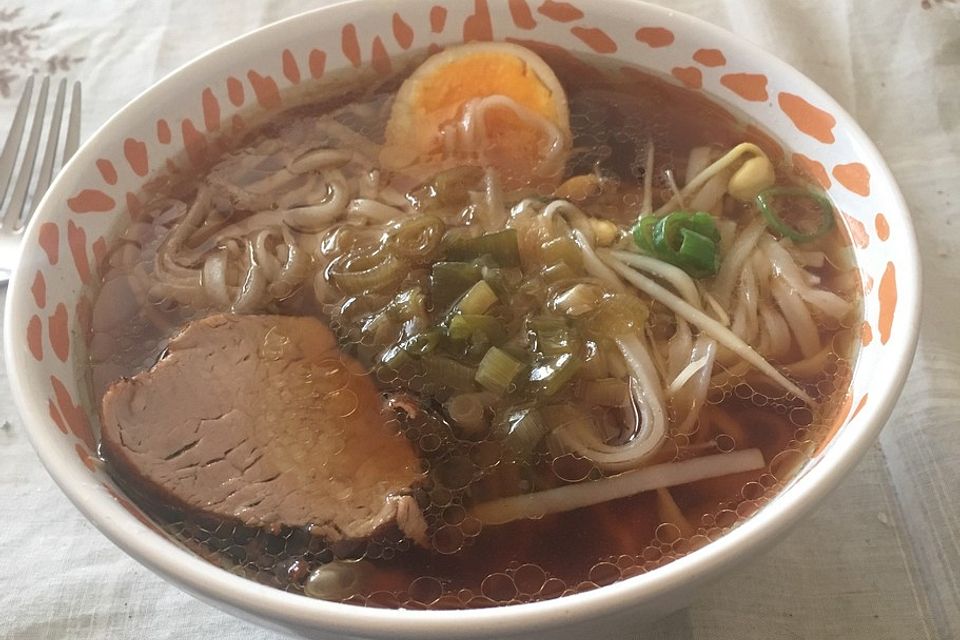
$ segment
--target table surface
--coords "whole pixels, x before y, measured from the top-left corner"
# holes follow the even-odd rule
[[[960,4],[955,0],[665,0],[660,3],[696,15],[738,33],[782,57],[822,85],[850,111],[879,146],[911,206],[923,256],[924,281],[922,336],[915,364],[893,416],[881,438],[843,485],[772,552],[756,559],[705,590],[694,605],[630,636],[639,638],[768,640],[842,638],[898,639],[960,639],[960,374],[960,189]],[[124,555],[82,518],[52,482],[34,455],[12,403],[4,369],[0,371],[0,637],[22,639],[180,638],[269,639],[281,637],[224,614],[178,591]],[[324,0],[86,0],[16,0],[0,9],[0,137],[4,136],[24,78],[33,70],[81,79],[84,86],[83,131],[90,132],[141,90],[197,54],[256,27],[322,4]]]

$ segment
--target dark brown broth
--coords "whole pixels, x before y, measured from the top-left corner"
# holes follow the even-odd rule
[[[378,553],[364,552],[376,569],[349,602],[374,606],[436,607],[486,606],[543,599],[588,589],[654,568],[716,538],[775,494],[787,477],[774,469],[703,481],[670,490],[694,530],[678,532],[674,525],[662,525],[655,491],[570,512],[473,531],[454,517],[441,515],[432,523],[437,530],[446,516],[463,540],[463,548],[452,556],[377,540]],[[540,51],[556,70],[569,95],[575,146],[588,149],[573,161],[570,174],[591,170],[597,161],[603,170],[627,182],[639,181],[638,150],[649,139],[657,145],[657,168],[671,168],[682,178],[688,152],[704,143],[728,148],[748,138],[764,147],[772,158],[782,158],[783,152],[752,132],[726,110],[696,93],[634,70],[612,75],[582,74],[583,63],[555,50]],[[854,334],[847,322],[842,326],[820,326],[822,342],[831,341],[836,346],[825,371],[804,385],[824,403],[816,417],[762,381],[738,378],[710,396],[745,432],[735,447],[760,447],[768,463],[786,450],[808,454],[829,428],[850,380]],[[91,377],[94,397],[99,399],[112,381],[151,367],[179,326],[207,312],[170,304],[146,305],[126,284],[124,269],[108,269],[94,306],[94,327],[91,339]],[[314,567],[336,554],[302,532],[284,532],[280,536],[223,526],[213,530],[141,499],[139,503],[179,539],[213,561],[249,577],[284,589],[300,590],[305,566]],[[242,146],[265,136],[276,136],[296,125],[297,120],[335,107],[347,98],[319,105],[308,105],[277,115],[259,129],[222,144],[223,148]],[[148,204],[169,194],[190,197],[200,176],[183,172],[156,178],[145,195]],[[828,289],[851,267],[842,231],[820,245],[839,268],[825,268],[821,274]],[[283,304],[282,313],[324,316],[306,291]],[[790,166],[777,166],[781,181],[799,180]],[[156,242],[149,228],[144,228],[143,243]],[[618,206],[606,213],[625,222]],[[677,441],[666,444],[666,451],[676,451]],[[668,185],[659,178],[658,189]]]

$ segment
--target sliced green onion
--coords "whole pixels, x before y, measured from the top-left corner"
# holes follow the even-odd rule
[[[431,299],[434,309],[445,310],[459,298],[473,285],[481,279],[481,271],[476,265],[466,262],[437,262],[432,266],[430,279],[431,287]]]
[[[647,215],[640,218],[632,231],[635,244],[643,251],[653,255],[655,251],[653,243],[653,229],[661,219],[651,215]]]
[[[574,269],[578,269],[582,268],[582,252],[573,240],[568,237],[560,237],[549,241],[544,244],[541,249],[541,259],[544,264],[552,264],[562,262]]]
[[[575,278],[577,274],[566,262],[561,262],[552,264],[543,269],[541,276],[547,283],[552,283]]]
[[[488,390],[501,395],[511,390],[515,380],[524,368],[524,364],[497,347],[491,347],[480,362],[475,377],[476,382]]]
[[[537,408],[519,408],[509,410],[499,419],[494,427],[494,434],[502,440],[504,446],[520,456],[526,457],[533,451],[548,432],[548,428]]]
[[[834,223],[834,210],[832,204],[824,195],[802,187],[773,187],[760,192],[756,197],[756,203],[770,228],[795,242],[804,243],[817,239],[829,232]],[[810,200],[820,208],[821,216],[818,226],[814,231],[807,233],[798,230],[783,219],[778,213],[774,204],[774,199],[783,197],[798,198]]]
[[[422,359],[426,382],[435,384],[439,387],[453,389],[459,391],[475,391],[474,379],[479,374],[474,368],[456,361],[451,358],[434,354],[429,354]]]
[[[720,237],[714,218],[706,212],[692,212],[676,211],[660,218],[646,216],[640,219],[633,229],[634,241],[640,249],[656,258],[680,268],[693,277],[700,278],[715,275],[719,267],[719,256],[717,247]]]
[[[488,256],[500,267],[515,267],[520,265],[520,258],[518,240],[518,235],[516,229],[506,229],[501,231],[487,234],[472,238],[457,238],[448,242],[446,249],[446,256],[448,260],[459,261],[468,261]]]
[[[423,293],[419,287],[415,287],[402,292],[393,298],[384,309],[385,313],[393,320],[397,322],[403,322],[415,318],[424,318],[427,314],[424,305]]]
[[[412,336],[403,341],[400,346],[403,350],[414,356],[422,356],[432,352],[436,349],[440,342],[442,337],[439,329],[434,328]]]
[[[586,404],[608,407],[620,407],[626,402],[628,395],[628,384],[623,380],[616,378],[602,378],[581,383],[577,394]]]
[[[475,392],[458,394],[451,397],[444,405],[450,419],[467,435],[476,436],[484,435],[487,425],[486,416],[487,408],[492,400],[496,400],[496,396],[487,392]]]
[[[678,257],[688,265],[687,271],[692,274],[696,271],[706,275],[714,275],[718,269],[717,250],[716,241],[711,239],[704,235],[689,229],[680,229],[682,239],[678,253]]]
[[[614,294],[603,299],[594,313],[580,317],[579,326],[584,333],[601,340],[633,333],[642,328],[646,323],[650,313],[650,307],[636,296],[625,294]]]
[[[497,344],[506,338],[502,321],[490,316],[473,314],[457,314],[449,321],[448,332],[449,337],[455,340],[461,340],[475,342],[484,342],[488,344]]]
[[[392,254],[383,255],[369,255],[365,256],[348,253],[334,260],[329,266],[327,272],[334,283],[343,293],[354,294],[379,290],[398,283],[402,280],[407,271],[407,265]]]
[[[530,372],[529,380],[539,393],[548,397],[553,395],[569,382],[583,365],[583,359],[573,353],[564,353],[557,356],[542,359],[535,363]]]
[[[541,415],[549,431],[551,432],[558,429],[580,424],[591,421],[591,417],[573,403],[564,403],[562,404],[554,404],[541,407]]]
[[[522,273],[519,269],[507,268],[488,267],[484,266],[481,270],[483,278],[500,298],[506,299],[511,295],[516,288],[516,286],[522,279]]]
[[[555,355],[572,352],[580,346],[575,338],[573,330],[563,317],[557,316],[544,315],[534,317],[528,321],[528,328],[533,338],[534,348],[537,352],[546,355]]]
[[[440,246],[444,230],[444,222],[433,215],[420,215],[407,219],[401,223],[392,234],[391,238],[395,253],[400,256],[419,263],[429,262]]]
[[[389,367],[398,371],[409,368],[418,366],[417,360],[405,349],[399,346],[395,346],[384,351],[380,358],[381,362],[384,366]]]
[[[473,315],[477,315],[485,313],[488,309],[496,303],[498,299],[497,295],[486,281],[481,280],[471,287],[463,296],[457,304],[457,308],[462,314]]]
[[[453,167],[439,173],[427,183],[410,193],[408,197],[419,210],[424,211],[439,210],[453,208],[461,208],[469,204],[469,192],[480,188],[484,175],[484,171],[481,167],[469,166]]]

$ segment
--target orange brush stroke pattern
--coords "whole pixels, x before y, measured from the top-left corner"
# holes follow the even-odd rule
[[[869,195],[870,191],[870,173],[866,166],[858,162],[844,164],[839,164],[834,167],[832,173],[835,179],[842,185],[850,191],[854,193],[865,197]]]
[[[70,431],[90,449],[94,449],[96,445],[90,426],[89,418],[81,407],[75,403],[66,387],[60,379],[51,375],[50,380],[60,413]]]
[[[263,76],[254,70],[249,70],[247,76],[258,102],[265,109],[271,109],[278,108],[281,104],[281,100],[278,87],[275,80],[270,76]]]
[[[105,182],[109,185],[115,185],[118,178],[116,170],[112,162],[106,159],[101,158],[96,161],[97,168]]]
[[[92,212],[99,213],[110,211],[115,207],[115,201],[111,197],[102,191],[94,189],[84,189],[74,196],[68,199],[67,203],[70,210],[76,213],[88,213]]]
[[[54,223],[50,222],[46,222],[41,225],[38,237],[38,243],[46,254],[49,264],[56,265],[59,259],[59,227]]]
[[[673,43],[675,39],[673,32],[665,28],[659,27],[644,27],[637,30],[634,37],[639,41],[644,43],[653,48],[666,47]]]
[[[127,210],[131,218],[137,218],[142,209],[142,206],[139,200],[135,194],[131,192],[127,192],[125,197]]]
[[[881,344],[886,344],[890,337],[898,298],[896,280],[895,267],[892,262],[888,262],[879,284],[878,295],[880,304],[878,326]]]
[[[90,281],[91,273],[88,259],[86,251],[86,234],[83,229],[70,220],[67,227],[67,240],[77,272],[82,282],[86,284]]]
[[[702,73],[697,67],[674,67],[671,71],[672,75],[683,83],[687,88],[698,89],[702,87]]]
[[[833,129],[836,124],[836,120],[832,115],[808,102],[799,96],[783,92],[778,95],[778,102],[781,109],[791,120],[798,130],[826,144],[831,144],[835,142]]]
[[[33,315],[28,322],[26,336],[28,348],[30,352],[37,361],[43,361],[42,333],[42,324],[41,320],[37,315]]]
[[[202,93],[202,107],[205,127],[208,132],[213,132],[219,130],[221,125],[221,114],[219,102],[212,90],[208,86]]]
[[[851,237],[854,243],[861,249],[866,248],[869,244],[869,236],[863,223],[857,219],[847,214],[843,214],[849,228]]]
[[[696,51],[693,55],[693,60],[707,67],[718,67],[726,64],[726,59],[721,50],[703,48]]]
[[[390,58],[386,51],[385,46],[380,36],[376,36],[373,41],[371,52],[371,62],[374,69],[381,75],[388,75],[391,71],[391,63]]]
[[[886,241],[889,237],[890,233],[890,229],[888,221],[883,213],[877,213],[875,219],[875,226],[878,238],[882,241]]]
[[[465,19],[463,27],[463,38],[464,42],[477,41],[489,41],[493,39],[493,27],[487,0],[475,0],[475,8],[474,13]]]
[[[395,39],[399,46],[405,50],[409,48],[412,44],[414,39],[414,32],[410,25],[401,17],[399,13],[394,13],[392,21],[392,29]]]
[[[68,316],[66,307],[63,303],[59,303],[55,309],[54,314],[49,317],[48,322],[48,338],[55,354],[62,362],[66,362],[69,355],[69,339]]]
[[[149,167],[146,144],[142,141],[132,138],[125,138],[123,145],[124,155],[129,165],[136,175],[142,177],[147,174]]]
[[[326,52],[318,49],[311,49],[308,60],[308,64],[312,78],[319,79],[324,75],[326,60]]]
[[[868,400],[869,395],[865,393],[861,398],[856,407],[851,415],[851,419],[855,418],[866,405]]]
[[[189,158],[192,164],[196,167],[202,166],[206,162],[207,144],[206,137],[201,133],[197,129],[190,119],[186,117],[181,124],[181,132],[183,141]]]
[[[165,119],[159,119],[156,124],[156,133],[158,142],[165,145],[170,143],[172,139],[172,134],[169,125]]]
[[[353,23],[344,26],[341,31],[341,47],[344,54],[354,67],[359,67],[361,62],[361,52],[356,27]]]
[[[432,7],[429,14],[429,19],[432,33],[441,33],[444,29],[447,16],[447,10],[445,7],[437,5]]]
[[[46,304],[46,285],[44,276],[42,272],[38,270],[35,275],[34,280],[31,286],[31,292],[36,306],[41,309],[45,308]]]
[[[239,107],[243,105],[245,101],[245,90],[241,81],[233,76],[229,76],[226,81],[227,90],[228,94],[228,98],[234,106]]]
[[[873,337],[873,333],[871,325],[866,321],[864,321],[861,326],[861,344],[865,347],[869,345],[872,341]]]
[[[536,23],[529,6],[525,0],[509,0],[509,10],[514,23],[517,27],[525,30],[529,30],[536,27]]]
[[[617,52],[617,46],[614,40],[602,30],[598,28],[588,28],[576,26],[571,28],[571,33],[590,47],[595,52],[601,54],[611,54]]]
[[[720,80],[721,84],[742,98],[749,101],[760,102],[768,100],[767,84],[768,80],[766,76],[762,74],[746,73],[734,73],[723,75]]]
[[[285,49],[282,53],[282,70],[285,77],[294,85],[299,84],[301,77],[299,66],[294,55],[291,50]]]
[[[537,12],[552,20],[559,22],[570,22],[578,20],[584,17],[583,12],[572,4],[553,0],[545,0],[539,7]]]

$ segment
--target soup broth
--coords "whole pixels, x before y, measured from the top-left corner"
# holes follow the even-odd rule
[[[186,323],[219,313],[316,317],[333,330],[343,357],[355,359],[375,382],[392,429],[404,435],[417,455],[423,474],[411,491],[427,525],[423,541],[381,530],[369,537],[332,543],[307,527],[259,527],[235,521],[212,522],[153,495],[105,457],[116,478],[164,530],[215,564],[264,584],[317,597],[370,606],[444,609],[522,603],[582,592],[657,568],[714,540],[765,505],[828,436],[847,392],[855,351],[860,295],[850,249],[839,223],[817,234],[823,204],[805,176],[789,166],[776,142],[700,94],[636,69],[616,69],[549,51],[543,54],[560,81],[569,111],[569,137],[556,175],[516,177],[490,158],[386,168],[380,161],[408,72],[376,87],[364,82],[337,99],[303,103],[225,141],[206,172],[181,169],[155,178],[142,197],[144,204],[110,247],[95,300],[89,352],[92,393],[99,400],[115,382],[153,367]],[[680,211],[677,224],[691,226],[695,210],[706,216],[716,263],[702,268],[633,239],[642,213],[654,222]],[[604,493],[614,480],[649,469],[742,455],[761,455],[763,464],[677,483],[651,481],[637,491]],[[769,196],[788,232],[765,220],[755,199],[736,199],[733,176],[752,156],[770,161]],[[794,386],[788,389],[700,323],[676,311],[678,298],[743,342]],[[754,142],[760,151],[734,160],[699,190],[683,193],[695,178],[743,142]],[[632,270],[671,294],[660,300],[622,275]],[[594,485],[598,497],[579,502],[563,489]],[[642,442],[658,419],[664,430],[649,447]],[[634,267],[633,254],[669,265]],[[737,259],[736,271],[724,271],[725,262]],[[253,263],[268,275],[255,281]]]

